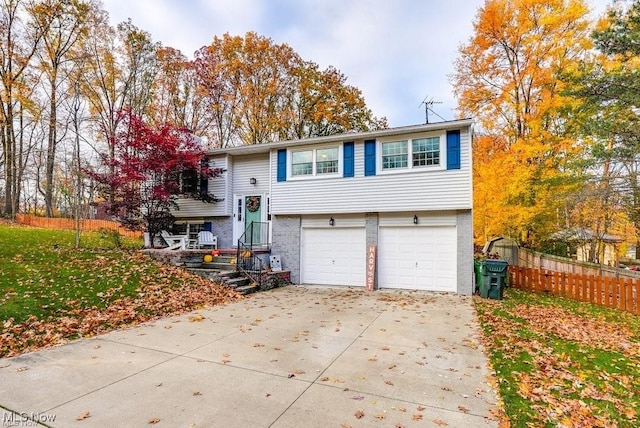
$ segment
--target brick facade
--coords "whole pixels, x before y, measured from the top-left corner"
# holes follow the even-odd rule
[[[291,272],[291,282],[295,284],[300,284],[300,266],[301,216],[274,216],[272,220],[272,241],[273,241],[271,254],[280,256],[283,270],[287,270]]]
[[[473,222],[471,210],[457,211],[457,293],[464,295],[471,295],[473,292],[473,274],[474,270],[473,255]]]

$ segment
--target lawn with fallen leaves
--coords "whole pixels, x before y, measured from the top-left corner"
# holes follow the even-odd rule
[[[640,319],[631,314],[557,297],[511,289],[506,289],[504,300],[474,299],[483,334],[483,341],[495,373],[495,379],[506,416],[505,426],[524,427],[640,427]]]
[[[11,356],[25,351],[62,343],[71,339],[98,334],[123,326],[135,324],[155,318],[237,300],[241,297],[233,291],[187,272],[180,268],[160,264],[137,251],[141,242],[128,241],[124,248],[114,248],[113,244],[97,233],[85,233],[82,237],[82,248],[74,249],[74,232],[22,227],[0,222],[0,247],[2,251],[0,264],[0,357]]]

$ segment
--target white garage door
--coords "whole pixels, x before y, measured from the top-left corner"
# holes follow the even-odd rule
[[[432,227],[379,227],[378,283],[380,288],[396,288],[456,292],[457,288],[456,261],[456,226]]]
[[[365,286],[366,240],[366,236],[364,227],[355,227],[353,228],[303,228],[301,239],[301,283],[307,284]]]

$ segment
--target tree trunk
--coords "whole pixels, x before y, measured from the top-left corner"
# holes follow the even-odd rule
[[[6,112],[3,137],[4,143],[4,150],[3,152],[5,168],[5,203],[3,212],[5,217],[13,219],[16,213],[14,204],[15,196],[15,169],[16,165],[15,152],[15,140],[13,130],[13,107],[10,102],[5,104]],[[7,96],[8,99],[12,99],[10,92]]]
[[[45,190],[45,196],[44,194],[45,203],[46,217],[54,217],[53,197],[54,179],[54,171],[57,140],[57,114],[55,82],[55,75],[50,81],[51,86],[50,101],[50,114],[48,128],[48,141],[46,167]]]

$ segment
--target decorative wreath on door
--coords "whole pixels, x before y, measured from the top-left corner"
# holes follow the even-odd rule
[[[258,196],[251,196],[253,197],[248,197],[246,203],[246,207],[249,212],[256,212],[260,207],[260,197]]]

